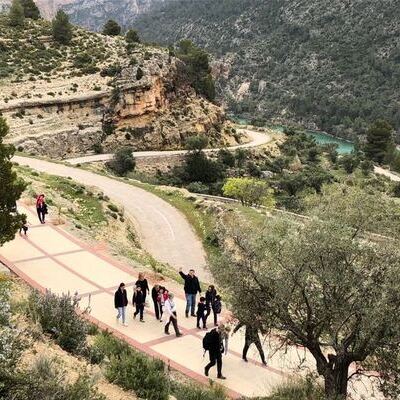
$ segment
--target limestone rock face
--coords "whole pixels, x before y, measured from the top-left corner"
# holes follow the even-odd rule
[[[181,62],[169,56],[167,51],[161,50],[148,55],[136,65],[125,65],[109,87],[104,84],[101,91],[87,90],[82,85],[82,91],[62,97],[20,98],[0,103],[0,112],[6,117],[11,129],[7,140],[14,144],[19,151],[56,158],[65,158],[90,153],[95,146],[100,146],[107,152],[115,150],[118,146],[129,146],[136,150],[157,150],[182,148],[187,137],[192,135],[203,134],[208,136],[210,144],[232,144],[232,138],[225,134],[224,122],[225,116],[222,109],[197,96],[193,89],[188,85],[183,76]],[[64,78],[60,85],[67,86],[73,85]],[[57,93],[57,81],[51,89]],[[90,82],[91,78],[86,76],[85,80]]]

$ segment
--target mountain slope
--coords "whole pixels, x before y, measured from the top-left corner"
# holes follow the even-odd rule
[[[377,118],[387,118],[399,131],[400,125],[400,8],[397,0],[356,0],[350,1],[334,0],[222,0],[217,2],[213,0],[180,0],[137,18],[135,24],[145,39],[165,44],[188,38],[213,53],[216,59],[214,67],[221,96],[234,112],[244,115],[270,119],[284,122],[293,121],[344,136],[351,136],[355,133],[362,133],[369,122]]]
[[[137,150],[176,149],[182,147],[188,135],[207,134],[210,144],[230,144],[230,138],[225,133],[223,109],[198,96],[188,80],[185,66],[179,59],[172,57],[166,49],[140,44],[127,45],[124,37],[110,37],[90,32],[74,26],[72,42],[66,47],[53,41],[50,22],[44,20],[34,21],[26,19],[23,28],[10,28],[6,15],[0,15],[0,113],[6,118],[11,130],[6,138],[24,152],[63,158],[100,150],[111,151],[120,146],[130,146]]]

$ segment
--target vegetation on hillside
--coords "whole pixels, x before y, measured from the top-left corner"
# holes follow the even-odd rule
[[[278,0],[274,1],[256,0],[234,0],[214,1],[178,0],[166,3],[161,9],[139,17],[135,23],[143,38],[165,44],[175,43],[183,39],[190,39],[216,57],[215,71],[218,76],[219,97],[224,99],[234,113],[266,120],[292,121],[317,127],[340,136],[349,137],[366,132],[368,124],[380,118],[387,120],[400,133],[400,112],[398,107],[400,88],[400,50],[397,39],[400,33],[400,11],[397,1],[358,0],[349,2],[338,0]]]

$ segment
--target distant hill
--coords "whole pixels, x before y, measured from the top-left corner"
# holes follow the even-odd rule
[[[298,122],[313,128],[323,129],[338,135],[350,137],[356,133],[362,133],[369,122],[382,117],[391,122],[400,131],[400,9],[398,0],[218,0],[177,0],[135,19],[135,25],[146,40],[167,44],[189,38],[215,55],[214,71],[218,79],[219,95],[235,113],[260,119],[273,119],[277,122]]]

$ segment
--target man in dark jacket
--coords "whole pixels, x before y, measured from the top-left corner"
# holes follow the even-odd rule
[[[189,309],[191,313],[191,316],[196,317],[195,311],[196,301],[196,296],[197,292],[201,295],[201,289],[200,284],[198,279],[195,275],[195,272],[192,268],[187,275],[182,272],[182,268],[179,271],[180,276],[184,279],[184,288],[186,300],[186,307],[185,314],[187,318],[189,315]]]
[[[151,295],[153,301],[155,313],[155,316],[157,320],[160,320],[161,316],[160,303],[159,305],[158,298],[159,292],[161,288],[162,287],[158,284],[157,284],[152,288]]]
[[[259,332],[264,333],[263,329],[257,322],[249,323],[240,322],[233,330],[233,334],[238,331],[241,327],[245,326],[245,344],[243,349],[242,358],[247,363],[247,354],[248,350],[252,343],[254,343],[258,349],[263,365],[267,365],[264,352],[262,346],[259,336]]]
[[[217,328],[212,330],[208,333],[209,337],[209,348],[208,348],[210,360],[209,364],[206,365],[204,371],[206,376],[208,376],[210,368],[211,368],[217,364],[217,377],[220,379],[226,379],[222,374],[222,355],[224,352],[223,340],[224,328],[222,324]]]
[[[118,315],[116,316],[117,324],[122,316],[122,322],[124,326],[127,326],[126,321],[126,308],[128,304],[127,294],[124,283],[120,283],[118,290],[115,292],[114,301],[114,305],[117,310],[118,310]]]

